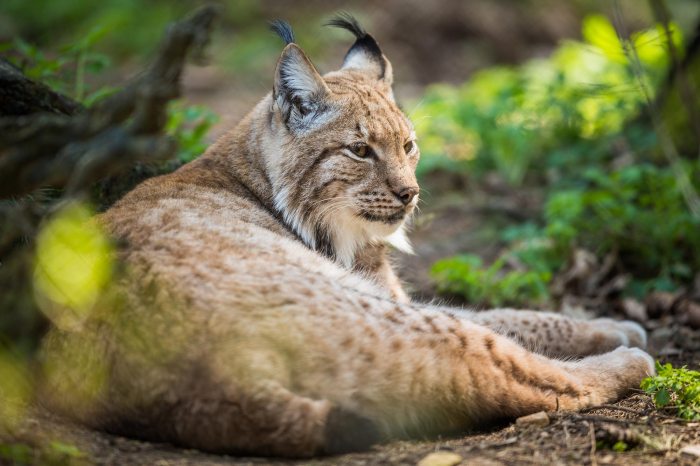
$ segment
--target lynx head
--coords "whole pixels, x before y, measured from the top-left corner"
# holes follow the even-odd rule
[[[290,27],[284,22],[274,22],[272,27],[287,43],[277,64],[271,102],[269,128],[271,135],[266,141],[265,157],[268,174],[273,186],[275,206],[287,222],[310,247],[325,252],[348,266],[352,264],[356,250],[368,242],[385,241],[404,251],[411,251],[404,232],[405,223],[417,204],[419,190],[415,175],[419,153],[411,123],[395,103],[392,90],[392,67],[373,37],[365,32],[354,18],[344,14],[328,24],[345,29],[355,34],[356,41],[346,54],[341,68],[322,76],[294,40]]]

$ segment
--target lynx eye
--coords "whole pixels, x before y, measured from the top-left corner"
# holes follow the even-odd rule
[[[372,156],[372,150],[367,144],[361,143],[355,143],[347,148],[356,156],[363,159]]]
[[[403,147],[406,154],[411,154],[416,149],[416,145],[413,141],[409,141],[405,143],[404,147]]]

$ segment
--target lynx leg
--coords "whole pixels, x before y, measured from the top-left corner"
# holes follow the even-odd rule
[[[460,311],[456,316],[483,325],[512,338],[534,351],[556,357],[582,356],[605,353],[621,346],[646,348],[646,332],[639,324],[629,321],[616,321],[612,319],[596,319],[588,321],[567,317],[555,313],[506,309],[500,309],[484,312],[470,312]]]
[[[460,391],[465,398],[463,409],[471,414],[473,419],[482,420],[519,416],[543,410],[577,410],[590,406],[615,400],[625,395],[631,389],[639,386],[640,380],[654,372],[653,358],[638,348],[620,347],[609,353],[587,357],[577,361],[560,361],[530,352],[510,339],[475,324],[465,322],[463,328],[470,336],[467,350],[464,354],[462,368],[455,364],[455,369],[463,372],[457,377],[445,377],[454,396],[459,396]],[[457,410],[459,405],[451,408]]]
[[[301,392],[313,389],[316,393],[349,411],[372,420],[385,438],[410,437],[459,431],[480,426],[485,422],[516,417],[543,410],[575,410],[616,400],[638,386],[642,379],[653,372],[653,359],[640,349],[621,347],[612,352],[575,361],[556,360],[529,351],[511,339],[480,325],[443,313],[446,309],[435,308],[418,310],[405,305],[393,305],[380,312],[376,307],[362,316],[372,320],[376,332],[370,332],[359,323],[344,322],[343,328],[361,327],[350,343],[339,343],[342,350],[334,351],[334,363],[342,365],[346,370],[324,384],[320,393],[316,371],[321,370],[327,364],[328,352],[315,353],[303,384],[309,383]],[[337,319],[344,321],[349,314],[340,314]],[[335,340],[330,339],[325,343],[332,345]]]
[[[199,391],[195,394],[187,394],[176,405],[157,409],[164,414],[156,417],[158,424],[151,429],[140,429],[128,421],[105,427],[109,431],[131,435],[140,430],[144,439],[166,441],[182,446],[213,452],[268,456],[297,457],[309,457],[320,454],[336,454],[367,449],[380,440],[378,430],[371,421],[333,406],[327,400],[315,400],[295,394],[272,382],[242,391],[235,389],[220,391],[212,387],[207,391]]]
[[[229,435],[221,439],[235,439],[237,449],[258,454],[292,456],[303,456],[322,453],[337,453],[362,450],[384,439],[454,432],[480,426],[484,422],[520,416],[543,410],[575,410],[619,399],[654,370],[652,358],[640,349],[621,347],[612,352],[575,361],[560,361],[530,352],[510,339],[476,324],[443,319],[439,315],[430,320],[437,330],[434,334],[420,333],[410,354],[383,352],[387,357],[373,363],[373,369],[355,367],[360,371],[328,382],[321,390],[314,384],[319,395],[331,401],[314,401],[283,389],[251,406],[251,412],[265,408],[264,422],[256,421],[242,437],[238,423],[232,436],[230,430],[221,429]],[[191,442],[207,430],[195,422],[185,436]],[[218,445],[195,443],[190,446],[217,451]],[[348,379],[357,382],[344,396]],[[362,356],[350,351],[348,356],[357,361]],[[237,410],[233,416],[251,424]],[[215,407],[213,413],[218,420],[223,410]],[[241,445],[240,437],[251,443]],[[378,365],[394,367],[395,372]],[[309,379],[318,376],[308,372]],[[419,364],[413,368],[408,362]]]

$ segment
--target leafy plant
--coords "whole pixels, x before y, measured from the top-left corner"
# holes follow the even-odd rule
[[[16,465],[28,465],[32,463],[32,449],[28,446],[24,444],[14,443],[8,443],[4,444],[0,444],[0,459]]]
[[[187,105],[180,101],[176,101],[169,107],[168,118],[166,125],[166,131],[175,138],[178,144],[178,152],[177,157],[180,162],[186,163],[194,159],[203,153],[208,144],[206,138],[207,134],[211,128],[218,120],[218,116],[205,106],[197,105]]]
[[[15,38],[12,43],[2,45],[2,49],[7,51],[9,60],[19,67],[27,77],[40,81],[61,93],[72,96],[76,100],[90,106],[118,89],[108,86],[93,88],[86,82],[86,74],[98,75],[111,66],[111,61],[109,57],[101,53],[94,51],[95,46],[105,35],[108,31],[103,27],[95,27],[79,40],[59,48],[57,52],[52,54],[46,53],[34,45],[19,38]]]
[[[643,380],[640,387],[651,395],[657,408],[671,407],[676,409],[679,417],[689,420],[700,420],[700,372],[688,369],[684,366],[680,368],[675,368],[669,363],[661,365],[658,361],[656,367],[657,375]]]
[[[547,286],[551,278],[551,273],[544,271],[507,271],[505,256],[500,258],[485,268],[483,262],[477,255],[467,254],[437,261],[431,269],[431,274],[437,280],[439,292],[461,295],[474,304],[488,304],[493,306],[530,304],[531,305],[543,304],[549,297]]]
[[[653,92],[667,71],[664,30],[658,25],[635,33],[622,43],[611,23],[603,16],[589,16],[582,25],[583,42],[563,42],[550,58],[534,60],[516,68],[493,68],[480,72],[461,87],[438,86],[430,89],[415,117],[424,156],[418,173],[423,176],[436,169],[458,171],[476,184],[488,173],[495,172],[512,186],[536,186],[546,194],[540,217],[523,225],[509,228],[502,238],[507,257],[517,251],[521,267],[506,271],[500,258],[489,267],[463,256],[437,262],[433,271],[439,290],[496,305],[503,302],[540,303],[549,300],[548,282],[567,262],[576,248],[583,248],[602,256],[615,253],[623,270],[634,273],[625,293],[640,296],[654,289],[672,290],[692,281],[694,271],[700,270],[700,220],[688,207],[678,177],[678,170],[683,170],[692,189],[700,189],[700,165],[694,157],[678,163],[674,168],[662,163],[655,134],[643,118],[637,118],[646,101],[642,87]],[[642,76],[631,66],[628,55],[633,48],[639,57]],[[673,44],[681,48],[681,33],[673,23],[670,27]],[[513,286],[519,295],[515,295],[504,287]]]
[[[670,168],[641,163],[609,172],[597,167],[592,167],[582,173],[579,187],[552,192],[545,205],[545,235],[552,240],[563,260],[574,247],[583,247],[601,256],[614,251],[628,270],[633,271],[637,279],[629,291],[640,295],[654,287],[658,277],[664,277],[674,288],[692,279],[694,270],[700,269],[700,238],[697,234],[700,220],[689,211],[677,186],[676,176]],[[700,166],[695,162],[689,162],[684,165],[688,173],[697,176]]]
[[[50,466],[71,466],[89,464],[86,454],[74,445],[58,441],[50,441],[48,444],[40,448],[33,447],[29,445],[20,443],[0,443],[0,459],[0,463],[5,464],[5,463],[20,466],[35,464],[42,464]]]
[[[517,68],[496,67],[481,71],[460,87],[440,85],[429,89],[413,115],[420,136],[423,158],[419,170],[422,175],[437,168],[463,169],[476,178],[493,169],[512,185],[519,185],[529,179],[542,180],[542,175],[562,175],[551,172],[550,167],[573,172],[582,164],[600,161],[606,154],[602,147],[592,150],[591,142],[619,133],[626,122],[641,110],[645,97],[634,70],[623,52],[626,47],[634,47],[640,58],[645,86],[653,90],[664,76],[668,62],[664,49],[664,37],[660,25],[634,34],[628,43],[621,43],[608,19],[601,16],[589,16],[584,21],[582,29],[585,42],[566,41],[549,58],[532,60]],[[681,32],[672,24],[672,38],[676,47],[681,48]]]

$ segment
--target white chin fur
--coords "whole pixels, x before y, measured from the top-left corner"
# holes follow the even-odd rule
[[[333,247],[337,260],[345,266],[349,268],[353,266],[356,250],[371,242],[386,242],[398,250],[406,253],[413,254],[413,250],[405,231],[405,222],[389,225],[378,222],[369,222],[356,216],[351,209],[346,208],[334,214],[329,226]],[[308,246],[312,248],[316,248],[316,240],[313,233],[314,229],[312,225],[307,225],[301,219],[300,211],[288,208],[288,187],[279,191],[275,197],[275,206],[283,215],[287,224],[291,226]]]
[[[413,251],[405,232],[405,226],[404,222],[393,225],[388,225],[376,222],[369,222],[358,217],[349,209],[345,209],[334,216],[331,234],[337,259],[347,267],[351,267],[354,261],[356,250],[371,242],[386,242],[398,250],[411,254]]]
[[[396,249],[405,253],[410,254],[414,254],[413,248],[406,234],[405,227],[405,223],[402,223],[398,230],[386,237],[385,236],[385,240],[392,246]]]

